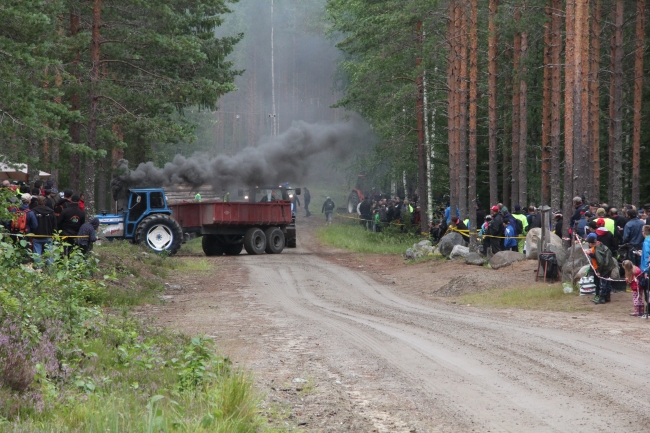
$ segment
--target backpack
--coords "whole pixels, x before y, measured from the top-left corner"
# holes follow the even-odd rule
[[[32,210],[26,209],[28,210],[19,210],[15,212],[14,218],[11,223],[11,232],[14,233],[23,233],[23,234],[28,232],[27,215]]]
[[[523,225],[522,221],[517,218],[513,218],[515,219],[515,236],[520,236],[523,232]]]
[[[328,211],[332,211],[334,208],[335,207],[333,202],[330,199],[325,205],[325,210]]]

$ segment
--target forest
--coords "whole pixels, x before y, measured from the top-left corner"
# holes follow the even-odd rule
[[[65,0],[5,2],[0,11],[1,96],[0,155],[53,173],[60,184],[85,191],[93,210],[108,203],[107,185],[114,162],[125,156],[132,164],[150,160],[162,165],[177,153],[231,154],[287,129],[292,121],[333,122],[358,112],[371,126],[378,139],[373,151],[364,150],[342,177],[366,173],[386,190],[419,192],[421,206],[428,209],[448,201],[471,219],[476,202],[550,206],[570,213],[572,196],[615,205],[650,202],[650,179],[641,162],[648,158],[648,134],[642,126],[647,112],[645,6],[645,1],[559,0],[538,1],[456,0],[449,2],[426,0],[170,0],[158,1]]]

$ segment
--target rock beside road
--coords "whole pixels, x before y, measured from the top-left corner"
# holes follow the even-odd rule
[[[511,265],[513,263],[524,260],[525,256],[521,253],[513,251],[500,251],[491,257],[489,261],[490,265],[492,269],[497,269]]]
[[[539,251],[538,250],[538,242],[541,237],[542,228],[532,228],[526,236],[526,259],[531,260],[537,260]],[[557,248],[562,248],[562,242],[561,238],[553,233],[549,233],[550,235],[550,244]]]
[[[467,264],[481,266],[483,266],[486,262],[484,258],[478,253],[474,252],[470,252],[465,258],[466,265]]]
[[[454,246],[451,253],[450,254],[449,258],[452,259],[460,257],[462,258],[466,258],[469,254],[469,247],[468,247],[461,245],[457,245],[455,246]]]
[[[464,245],[463,237],[459,233],[455,232],[452,232],[447,234],[442,238],[438,244],[439,251],[442,255],[446,257],[450,255],[455,245]]]

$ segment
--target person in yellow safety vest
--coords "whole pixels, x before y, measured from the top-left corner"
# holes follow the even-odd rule
[[[521,221],[523,229],[522,232],[517,234],[519,236],[525,236],[527,233],[528,221],[525,215],[522,214],[521,210],[521,206],[517,204],[514,208],[513,217],[518,220]],[[519,252],[524,252],[525,243],[525,239],[518,239],[518,248]]]
[[[229,202],[230,196],[230,192],[226,192],[223,198],[223,202]]]
[[[517,204],[515,206],[515,210],[511,215],[517,220],[521,221],[521,226],[522,224],[523,229],[521,233],[517,233],[517,236],[525,236],[528,232],[528,219],[525,215],[521,213],[521,206]],[[526,243],[526,239],[517,239],[517,248],[521,254],[524,252],[524,244]]]
[[[202,199],[200,193],[197,193],[194,198],[195,201],[197,202],[201,202]]]
[[[606,212],[604,208],[598,208],[596,214],[596,219],[603,218],[605,223],[605,228],[610,231],[610,233],[614,234],[615,232],[615,223],[613,219],[607,217],[607,216]]]

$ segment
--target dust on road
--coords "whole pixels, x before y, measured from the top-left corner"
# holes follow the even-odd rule
[[[180,290],[168,290],[169,304],[147,308],[163,324],[193,334],[202,332],[214,337],[222,351],[253,371],[265,395],[264,408],[278,422],[316,432],[647,432],[650,424],[650,402],[646,395],[650,384],[650,351],[647,344],[636,345],[627,340],[609,338],[523,319],[535,316],[508,317],[433,301],[417,295],[420,290],[405,290],[388,274],[375,275],[335,263],[343,257],[334,250],[317,247],[311,228],[299,223],[299,247],[279,255],[224,257],[210,259],[218,267],[215,274],[177,279]],[[431,274],[432,286],[438,287],[449,281]]]

